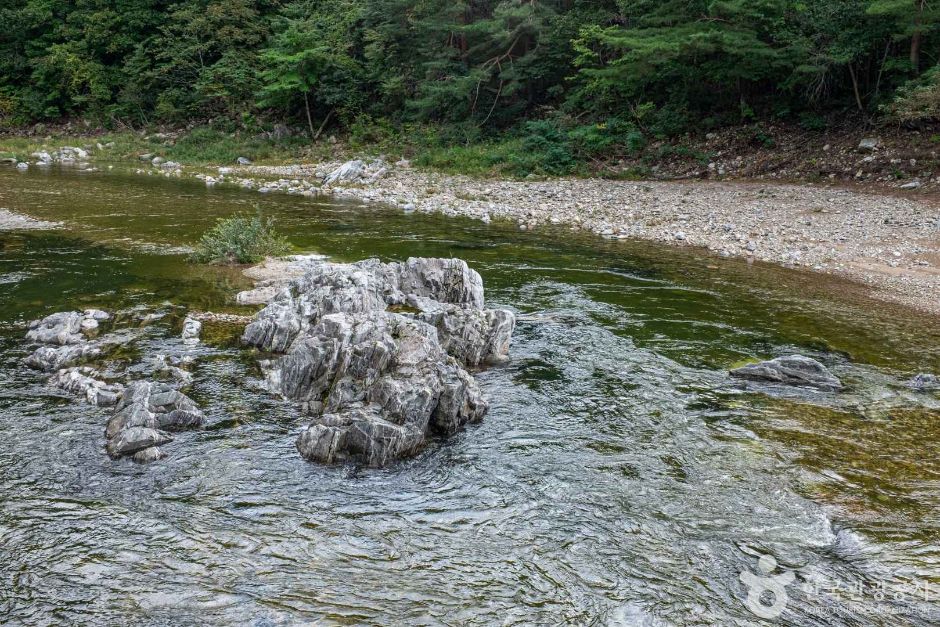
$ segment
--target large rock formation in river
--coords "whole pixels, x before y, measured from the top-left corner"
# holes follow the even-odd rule
[[[353,264],[318,263],[311,266],[305,275],[284,287],[245,330],[242,341],[263,350],[285,355],[264,363],[269,388],[298,404],[315,419],[298,438],[297,449],[307,459],[324,462],[357,459],[375,467],[416,452],[430,434],[450,435],[466,423],[480,420],[488,409],[479,388],[465,367],[479,367],[506,359],[515,319],[510,311],[484,309],[482,278],[461,260],[412,258],[402,263],[382,263],[372,259]]]

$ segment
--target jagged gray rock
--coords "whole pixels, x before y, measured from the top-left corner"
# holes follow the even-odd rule
[[[80,343],[86,339],[81,333],[82,313],[75,311],[54,313],[40,320],[31,321],[26,337],[29,340],[45,344],[67,345]]]
[[[802,386],[807,386],[827,390],[838,390],[843,387],[842,382],[836,377],[821,363],[811,358],[800,355],[792,355],[777,358],[755,364],[750,364],[730,371],[731,376],[751,380]]]
[[[244,343],[272,352],[284,352],[301,331],[315,325],[322,316],[340,312],[353,313],[385,309],[389,306],[408,306],[408,296],[424,297],[441,302],[482,309],[484,302],[482,278],[461,259],[409,258],[405,263],[382,263],[374,258],[352,264],[319,263],[311,266],[307,274],[281,290],[247,327],[243,335]]]
[[[108,452],[113,457],[135,454],[150,447],[155,447],[173,440],[166,432],[195,427],[203,423],[204,416],[196,404],[188,397],[168,384],[136,381],[127,385],[114,414],[106,426],[105,435],[108,441]],[[135,456],[135,461],[142,462],[164,458],[162,451],[155,451]],[[131,442],[145,442],[149,439],[158,440],[146,446],[135,447]],[[128,437],[127,432],[133,432]]]
[[[185,344],[189,344],[191,345],[198,344],[200,340],[199,338],[202,327],[202,323],[197,319],[187,316],[184,321],[182,332],[182,338]]]
[[[84,397],[90,404],[98,406],[109,406],[117,404],[121,398],[123,391],[123,385],[108,383],[100,379],[100,373],[95,369],[88,367],[73,367],[60,370],[50,380],[51,384],[73,394]]]
[[[82,331],[88,332],[97,329],[100,321],[109,319],[110,315],[106,312],[94,309],[89,309],[84,312],[72,311],[54,313],[40,320],[30,322],[26,336],[29,340],[44,344],[55,344],[60,345],[77,344],[87,340]]]
[[[396,313],[374,311],[362,313],[326,315],[308,335],[298,340],[284,359],[279,360],[269,374],[269,380],[287,398],[301,402],[306,410],[321,417],[312,426],[324,427],[302,435],[298,442],[298,449],[304,457],[319,461],[334,461],[344,456],[361,458],[370,465],[380,466],[393,459],[414,453],[428,432],[451,434],[467,422],[481,419],[487,406],[475,381],[442,349],[433,326]],[[322,457],[324,436],[334,443],[326,457]]]
[[[324,179],[324,184],[329,185],[339,182],[353,182],[358,181],[362,174],[365,167],[364,161],[359,160],[352,160],[346,162],[328,174]]]
[[[25,359],[25,364],[29,367],[49,372],[78,364],[84,361],[101,356],[102,350],[100,346],[91,343],[83,342],[84,343],[60,346],[41,346]]]
[[[408,303],[420,311],[414,317],[435,327],[438,333],[438,337],[445,351],[466,366],[474,368],[504,361],[508,355],[509,346],[515,323],[515,316],[510,311],[459,307],[458,305],[440,303],[427,298],[411,296]]]
[[[293,401],[316,418],[297,439],[297,449],[307,459],[324,462],[356,459],[377,467],[417,451],[429,434],[452,434],[464,424],[482,419],[487,407],[476,381],[462,366],[476,367],[506,359],[515,318],[510,311],[484,310],[483,280],[461,260],[412,258],[402,263],[382,263],[373,259],[352,264],[318,263],[279,292],[246,329],[242,341],[267,351],[286,352],[285,356],[263,362],[268,388]]]

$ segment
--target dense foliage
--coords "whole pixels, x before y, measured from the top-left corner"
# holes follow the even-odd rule
[[[289,242],[275,231],[273,221],[259,216],[237,215],[227,219],[220,219],[216,225],[202,236],[192,256],[192,260],[197,262],[223,264],[241,264],[256,263],[267,257],[281,256],[289,252],[291,248]]]
[[[513,129],[533,142],[552,141],[562,147],[558,158],[579,158],[578,152],[602,150],[612,128],[618,141],[641,142],[637,135],[665,135],[761,117],[793,118],[811,126],[823,124],[826,115],[851,111],[862,120],[887,111],[911,122],[937,116],[940,6],[923,0],[383,0],[21,0],[0,6],[0,123],[19,124],[78,115],[114,126],[216,119],[251,131],[285,121],[302,126],[314,137],[331,123],[359,131],[412,122],[434,123],[451,143],[473,143],[498,130]],[[537,124],[525,135],[523,124],[548,120],[553,128]]]

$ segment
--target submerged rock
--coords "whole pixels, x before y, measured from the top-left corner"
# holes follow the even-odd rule
[[[263,350],[287,354],[264,364],[268,388],[295,402],[316,418],[297,439],[297,450],[307,459],[323,462],[357,459],[375,467],[416,452],[431,434],[452,434],[465,424],[482,419],[488,407],[478,386],[464,366],[475,367],[506,359],[515,321],[511,311],[484,309],[482,278],[461,260],[413,258],[401,263],[381,263],[374,259],[352,264],[318,263],[280,292],[244,331],[243,342]]]
[[[777,358],[755,364],[750,364],[730,371],[731,376],[751,380],[785,384],[790,385],[815,387],[826,390],[838,390],[843,387],[842,382],[836,377],[821,363],[811,358],[799,355],[792,355]]]
[[[920,373],[912,377],[908,382],[908,386],[912,389],[925,391],[940,390],[940,379],[935,375],[927,373]]]
[[[132,427],[122,431],[114,438],[108,441],[107,448],[109,455],[116,458],[137,453],[172,441],[173,439],[170,434],[146,427]],[[151,454],[145,457],[153,457]]]

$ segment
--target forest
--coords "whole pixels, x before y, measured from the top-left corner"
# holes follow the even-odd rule
[[[938,69],[940,4],[917,0],[283,0],[25,0],[7,3],[0,13],[0,125],[9,127],[81,117],[107,127],[212,123],[252,131],[286,123],[316,138],[328,128],[364,130],[415,124],[433,126],[443,141],[470,143],[499,134],[517,134],[550,143],[560,133],[568,146],[596,152],[611,143],[629,147],[651,136],[666,137],[760,119],[784,120],[810,129],[823,128],[832,118],[919,124],[940,115],[940,73]],[[577,148],[560,157],[578,158]]]

